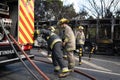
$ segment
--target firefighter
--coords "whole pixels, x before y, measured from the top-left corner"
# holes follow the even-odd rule
[[[59,35],[63,42],[64,42],[64,37],[65,39],[64,33],[65,31],[63,29],[59,29]],[[63,58],[66,59],[67,59],[67,54],[65,50],[65,47],[63,45]]]
[[[84,49],[85,37],[83,30],[84,29],[83,26],[79,26],[78,29],[77,33],[76,34],[76,47],[79,51],[79,65],[82,64],[81,59],[82,56],[84,52]]]
[[[51,26],[47,29],[50,30],[51,32],[55,32],[55,30],[54,26]],[[49,50],[49,46],[47,50],[48,50],[48,57],[52,57],[52,53],[50,49]]]
[[[67,55],[64,49],[64,46],[62,50],[63,50],[63,58],[66,59],[67,59]],[[55,33],[55,29],[56,30],[54,26],[50,26],[50,28],[48,28],[49,30]],[[49,51],[48,56],[51,57],[51,54],[49,50],[48,49],[48,53]],[[64,37],[63,36],[61,38],[61,35],[58,36],[62,39],[63,42]],[[63,33],[62,35],[63,35],[64,35],[64,30]]]
[[[64,31],[64,35],[63,48],[64,46],[67,54],[68,59],[67,57],[68,61],[68,68],[72,71],[74,71],[75,62],[74,53],[75,48],[76,50],[75,41],[75,36],[71,27],[68,25],[69,21],[68,19],[64,18],[62,18],[62,19],[58,21],[58,25],[60,25],[60,29],[61,27]]]
[[[59,77],[67,77],[65,76],[69,75],[69,70],[66,64],[65,63],[65,62],[62,56],[63,56],[62,53],[63,55],[62,48],[62,40],[59,38],[60,37],[51,31],[46,29],[42,29],[38,32],[43,35],[43,37],[47,42],[49,47],[52,52],[52,59],[54,68],[54,72],[59,72],[61,68],[61,74],[60,72]]]

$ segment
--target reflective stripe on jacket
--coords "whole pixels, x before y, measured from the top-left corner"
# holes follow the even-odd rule
[[[58,42],[62,42],[62,41],[59,36],[49,30],[43,29],[41,29],[40,32],[40,34],[43,34],[43,38],[47,41],[48,45],[50,48],[51,50],[53,48],[54,44]]]

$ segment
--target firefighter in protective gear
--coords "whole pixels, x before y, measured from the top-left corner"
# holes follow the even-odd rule
[[[75,36],[73,31],[71,27],[68,25],[69,21],[68,19],[64,18],[62,18],[58,23],[60,26],[64,31],[64,37],[63,46],[64,46],[67,53],[68,61],[68,68],[73,71],[74,69],[75,64],[74,51],[76,48],[75,43],[76,45],[75,40]]]
[[[80,27],[79,25],[78,30],[76,34],[76,48],[80,51],[78,52],[79,54],[79,64],[82,64],[81,59],[82,56],[84,52],[84,49],[85,37],[83,30],[84,29],[81,25]]]
[[[48,29],[52,32],[55,32],[55,30],[54,26],[50,26]],[[49,48],[48,49],[48,57],[52,57],[52,54]]]
[[[65,77],[69,74],[69,70],[66,64],[65,63],[65,62],[62,56],[63,56],[62,53],[63,55],[62,48],[62,41],[59,37],[59,36],[52,32],[52,31],[44,29],[41,29],[40,32],[40,34],[42,34],[44,39],[47,41],[49,47],[52,52],[52,56],[53,66],[55,67],[54,70],[56,72],[60,70],[61,68],[61,73],[59,74],[60,76],[58,77]]]

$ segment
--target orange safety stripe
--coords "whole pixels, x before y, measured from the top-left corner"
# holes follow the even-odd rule
[[[34,29],[34,0],[19,0],[19,9],[18,20],[19,18],[18,23],[18,28],[19,26],[18,31],[18,42],[21,44],[33,43],[33,39]]]

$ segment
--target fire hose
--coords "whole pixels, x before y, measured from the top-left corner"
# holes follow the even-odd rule
[[[28,71],[33,75],[36,80],[40,80],[39,79],[32,71],[25,63],[20,56],[14,46],[11,40],[12,39],[16,45],[17,45],[20,50],[28,60],[32,65],[38,72],[45,80],[50,80],[37,66],[28,56],[25,52],[26,51],[23,51],[18,43],[13,37],[13,36],[9,34],[9,33],[5,28],[4,22],[2,20],[0,21],[1,25],[1,26],[5,34],[5,35],[7,38],[10,44],[18,57]],[[11,39],[10,40],[10,38],[11,38]]]
[[[28,60],[38,72],[41,76],[42,75],[45,79],[46,80],[51,80],[37,67],[36,65],[28,56],[21,48],[15,39],[10,35],[9,34],[10,37],[15,43],[19,48],[21,51],[25,56]]]
[[[74,69],[74,73],[75,72],[79,74],[81,74],[87,77],[92,80],[96,80],[96,78],[94,78],[94,77],[87,74],[77,69]],[[39,60],[41,59],[35,61],[38,61],[43,62],[48,64],[52,64],[53,63],[43,60]]]

